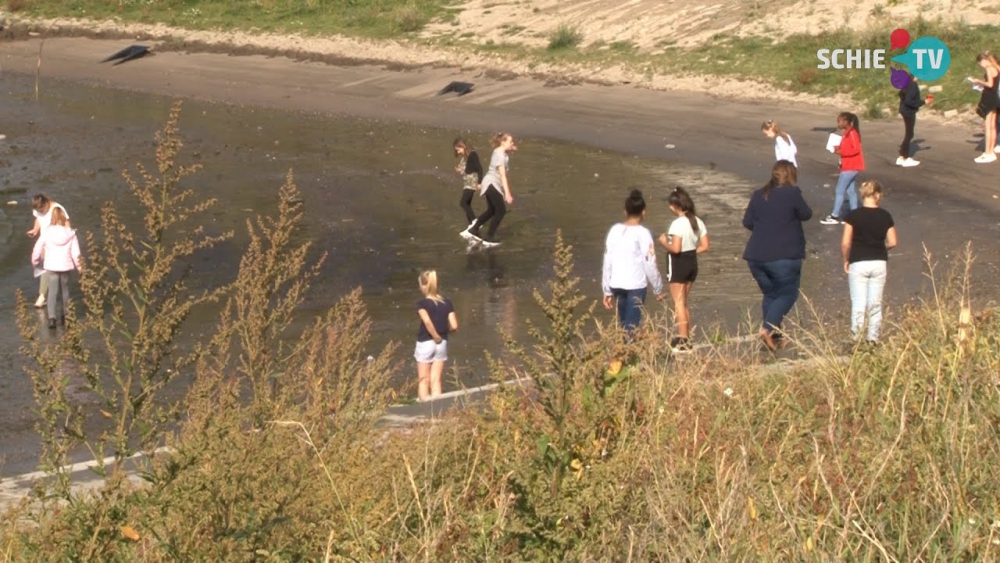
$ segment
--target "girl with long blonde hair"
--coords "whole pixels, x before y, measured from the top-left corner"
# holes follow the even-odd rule
[[[418,387],[418,397],[420,401],[430,400],[442,394],[442,377],[444,365],[448,358],[447,353],[448,334],[458,330],[458,321],[452,302],[438,293],[438,279],[436,271],[428,270],[421,273],[418,279],[420,289],[424,296],[417,304],[417,311],[420,319],[414,356],[417,363]]]

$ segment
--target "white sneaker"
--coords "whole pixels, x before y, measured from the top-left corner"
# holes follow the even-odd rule
[[[46,303],[46,299],[44,295],[40,295],[36,301],[34,305],[35,308],[40,308],[45,307]]]
[[[502,244],[501,242],[490,241],[486,241],[484,240],[481,245],[485,248],[492,248],[498,246]]]
[[[820,221],[821,224],[826,225],[837,225],[843,223],[837,218],[829,215]]]
[[[973,160],[977,163],[991,163],[997,161],[997,155],[993,153],[985,153],[977,157]]]
[[[919,165],[920,163],[921,162],[916,160],[911,157],[909,157],[904,160],[900,165],[900,166],[905,167],[914,167]]]
[[[1000,154],[1000,144],[997,145],[996,144],[993,150],[994,153]]]
[[[902,156],[898,156],[896,160],[896,165],[898,166],[902,166],[906,159],[905,160]]]

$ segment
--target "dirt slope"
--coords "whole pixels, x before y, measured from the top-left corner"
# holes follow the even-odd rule
[[[832,1],[808,0],[473,0],[456,7],[457,23],[435,23],[425,30],[426,37],[471,34],[478,42],[513,43],[537,46],[546,45],[550,34],[562,24],[577,28],[583,35],[584,45],[596,42],[631,42],[649,52],[668,45],[691,46],[710,41],[715,34],[762,35],[776,38],[793,33],[814,33],[844,26],[860,28],[882,21],[905,23],[920,14],[926,19],[961,20],[969,24],[1000,24],[1000,5],[993,1],[971,0],[899,0],[890,6],[891,1],[864,0]]]

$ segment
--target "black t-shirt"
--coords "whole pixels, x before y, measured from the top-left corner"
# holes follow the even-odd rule
[[[471,151],[466,160],[466,165],[464,173],[465,175],[476,173],[479,183],[481,183],[484,176],[484,171],[479,157],[476,151]]]
[[[450,326],[448,320],[448,315],[454,311],[452,303],[447,298],[443,298],[443,302],[439,303],[434,301],[429,298],[424,298],[417,302],[417,310],[423,309],[427,311],[430,318],[435,329],[442,338],[446,340]],[[417,337],[418,342],[433,340],[426,327],[422,321],[420,321]]]
[[[844,221],[853,227],[853,237],[849,254],[849,263],[864,261],[877,260],[887,261],[888,254],[885,242],[887,231],[894,226],[893,218],[888,212],[880,208],[873,208],[859,207],[848,214]]]

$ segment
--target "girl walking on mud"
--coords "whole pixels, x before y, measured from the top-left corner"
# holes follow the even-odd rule
[[[796,159],[797,149],[790,135],[786,132],[780,129],[777,123],[773,120],[767,120],[762,125],[762,131],[765,136],[774,141],[775,145],[775,161],[787,160],[797,167],[797,161]]]
[[[626,200],[625,205],[626,220],[613,226],[607,235],[603,263],[602,277],[603,303],[606,309],[612,309],[612,304],[616,304],[617,320],[629,338],[641,322],[643,305],[647,295],[647,287],[650,282],[657,300],[663,300],[663,283],[655,261],[655,245],[650,231],[641,224],[645,216],[646,204],[641,191],[635,188]]]
[[[842,250],[844,269],[848,276],[852,309],[851,322],[852,335],[856,340],[861,338],[863,329],[867,328],[866,343],[878,344],[882,318],[882,297],[887,275],[888,250],[897,245],[897,235],[892,216],[880,207],[882,188],[878,182],[866,181],[861,185],[862,206],[846,216],[842,241]]]
[[[52,214],[55,209],[60,210],[65,218],[65,225],[68,229],[71,226],[68,213],[62,205],[51,200],[41,193],[33,197],[32,204],[34,220],[33,227],[26,233],[30,237],[35,237],[40,235],[49,227],[52,222]],[[34,305],[37,308],[45,307],[48,293],[49,279],[43,272],[40,271],[35,274],[39,279],[39,295]]]
[[[820,221],[823,225],[834,225],[843,223],[841,211],[844,198],[848,199],[850,212],[858,207],[857,186],[857,176],[866,168],[862,151],[858,117],[854,113],[842,112],[837,119],[837,128],[843,130],[841,142],[834,150],[841,157],[840,171],[836,188],[833,208],[830,214]]]
[[[701,219],[696,216],[695,207],[690,195],[682,187],[675,187],[668,198],[670,210],[677,216],[670,225],[667,233],[660,236],[659,242],[667,251],[667,280],[674,307],[674,312],[677,334],[671,341],[671,347],[674,353],[688,352],[692,349],[689,342],[690,334],[690,312],[688,306],[688,298],[693,284],[697,277],[698,271],[697,255],[706,252],[709,248],[709,241],[705,225]]]
[[[984,119],[984,152],[973,160],[977,163],[988,163],[995,162],[997,158],[995,151],[997,144],[997,113],[1000,102],[998,98],[998,76],[1000,76],[1000,64],[995,56],[991,52],[987,51],[978,55],[976,59],[977,64],[985,71],[984,79],[967,78],[968,81],[982,88],[981,96],[977,109],[977,114]]]
[[[484,173],[480,159],[473,147],[462,138],[454,140],[453,147],[455,154],[460,160],[455,169],[463,178],[463,188],[460,206],[464,211],[469,228],[475,223],[476,217],[472,209],[471,204],[474,196],[481,188]]]
[[[418,399],[425,402],[442,394],[442,376],[447,358],[448,335],[458,330],[458,320],[451,301],[438,294],[438,281],[436,271],[428,270],[421,273],[418,279],[420,289],[424,296],[417,304],[417,311],[420,319],[414,356],[417,363],[418,385]]]
[[[513,204],[513,198],[508,179],[509,153],[517,149],[514,138],[509,133],[497,133],[490,142],[494,148],[490,161],[489,167],[481,182],[481,194],[487,198],[487,210],[477,218],[471,226],[460,234],[466,238],[471,238],[482,242],[484,246],[489,247],[501,244],[496,238],[496,232],[507,210],[506,205]],[[481,236],[480,229],[489,220],[489,228],[485,237]]]
[[[47,277],[48,294],[47,298],[49,329],[56,329],[57,317],[64,325],[69,296],[68,282],[69,273],[79,269],[80,251],[79,243],[75,233],[69,226],[68,219],[60,206],[51,210],[51,224],[43,230],[34,246],[32,256],[32,264],[44,268],[43,277]],[[57,308],[57,301],[61,296],[61,302]]]

